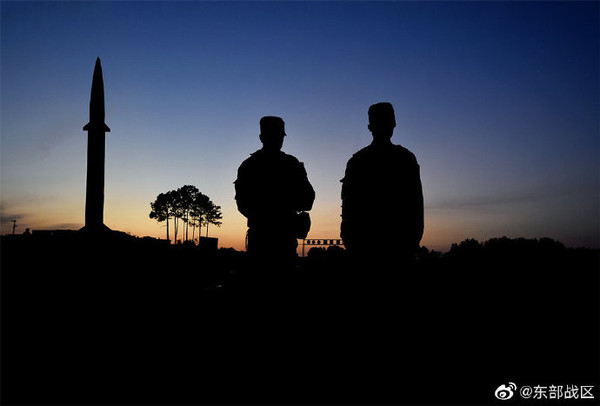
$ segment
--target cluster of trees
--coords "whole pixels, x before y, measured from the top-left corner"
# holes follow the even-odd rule
[[[198,227],[198,236],[200,236],[201,227],[206,226],[206,236],[208,236],[209,224],[220,226],[222,217],[221,207],[214,204],[209,197],[201,193],[196,186],[188,185],[184,185],[178,189],[159,194],[154,202],[150,203],[151,207],[151,211],[149,217],[155,219],[159,222],[166,221],[166,226],[167,240],[170,240],[170,232],[169,221],[173,223],[174,240],[177,241],[181,221],[185,235],[185,240],[189,241],[189,229],[192,228],[192,240],[195,240],[195,231]]]
[[[442,256],[443,261],[450,266],[458,267],[496,269],[505,273],[509,271],[540,269],[558,270],[564,268],[573,269],[589,269],[593,267],[597,269],[599,256],[597,249],[574,248],[568,248],[560,242],[549,238],[543,238],[535,239],[499,237],[480,242],[475,239],[467,239],[459,243],[452,244],[450,251]]]
[[[505,236],[498,238],[494,238],[481,242],[475,239],[468,238],[458,243],[453,243],[449,251],[444,253],[431,250],[424,246],[420,247],[416,256],[419,263],[432,265],[441,261],[447,262],[464,261],[483,261],[501,263],[508,261],[550,261],[567,258],[571,259],[598,256],[598,250],[581,248],[577,249],[566,248],[564,244],[550,238],[529,239],[525,238],[509,238]],[[316,259],[322,259],[345,250],[339,246],[332,246],[328,247],[315,247],[310,249],[307,256]]]
[[[456,256],[467,255],[472,257],[476,257],[484,255],[492,255],[501,256],[510,254],[519,255],[547,255],[564,252],[566,249],[563,243],[549,238],[532,239],[522,238],[509,238],[505,236],[498,238],[493,238],[481,243],[475,239],[467,239],[459,243],[453,243],[447,256]]]

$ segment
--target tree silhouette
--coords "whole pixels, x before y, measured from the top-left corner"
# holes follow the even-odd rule
[[[209,197],[199,192],[196,196],[194,200],[192,209],[190,215],[194,225],[198,226],[199,230],[199,237],[200,235],[200,230],[205,220],[204,220],[210,201]]]
[[[169,212],[166,205],[166,196],[164,193],[160,193],[157,197],[155,201],[150,203],[151,207],[151,211],[148,216],[152,219],[156,219],[159,222],[167,221],[167,240],[169,240],[169,229],[168,224]]]
[[[207,208],[205,212],[204,221],[206,225],[206,237],[208,237],[208,233],[209,225],[212,224],[218,227],[223,223],[220,221],[222,218],[221,207],[216,205],[211,201],[209,200]]]
[[[167,227],[167,238],[169,241],[169,219],[173,220],[174,239],[177,241],[179,226],[179,219],[183,222],[185,229],[185,240],[189,241],[189,227],[192,226],[192,239],[195,239],[195,227],[201,227],[206,224],[207,229],[206,234],[208,237],[208,228],[210,224],[220,226],[222,217],[221,207],[214,204],[209,197],[200,192],[197,187],[190,185],[184,185],[178,189],[159,194],[156,199],[151,205],[150,218],[156,219],[159,222],[166,221]]]
[[[185,185],[177,190],[177,202],[180,209],[180,214],[183,221],[185,225],[185,241],[189,240],[189,229],[190,215],[197,205],[198,197],[200,193],[196,186],[189,185]]]
[[[166,193],[160,193],[154,202],[150,203],[151,207],[151,211],[148,217],[155,219],[159,222],[166,221],[166,226],[167,240],[170,240],[169,231],[169,219],[173,216],[174,212],[174,201],[172,192],[168,192]]]

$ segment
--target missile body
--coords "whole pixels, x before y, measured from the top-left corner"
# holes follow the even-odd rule
[[[89,123],[84,126],[83,130],[88,132],[87,165],[86,194],[85,217],[85,225],[84,230],[94,232],[104,231],[108,230],[103,221],[104,189],[105,159],[105,133],[110,132],[110,128],[105,124],[104,91],[102,71],[99,57],[97,58],[94,70],[93,77],[90,100]]]

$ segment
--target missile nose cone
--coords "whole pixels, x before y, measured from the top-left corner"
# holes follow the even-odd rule
[[[100,127],[106,132],[111,131],[104,122],[105,118],[104,99],[104,90],[102,68],[99,56],[96,60],[93,76],[90,100],[90,109],[89,113],[90,119],[89,123],[83,129],[87,130],[91,127]]]
[[[99,81],[102,85],[103,80],[102,73],[102,68],[100,59],[99,56],[96,60],[94,69],[93,78],[93,83]]]

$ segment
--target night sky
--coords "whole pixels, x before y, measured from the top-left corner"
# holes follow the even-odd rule
[[[285,119],[287,135],[283,150],[304,162],[317,196],[313,208],[311,238],[339,238],[341,180],[350,155],[371,142],[366,113],[370,104],[387,100],[395,106],[397,126],[392,141],[411,149],[420,163],[425,202],[425,234],[421,245],[441,251],[466,238],[484,240],[494,237],[554,238],[570,246],[599,247],[599,179],[600,169],[599,2],[120,2],[1,2],[1,147],[0,204],[3,234],[12,232],[11,220],[16,219],[19,233],[29,229],[80,229],[84,220],[87,134],[81,128],[87,123],[91,83],[95,59],[100,56],[104,74],[107,125],[112,129],[106,140],[105,222],[110,228],[142,236],[166,237],[165,226],[147,217],[156,195],[191,183],[223,208],[223,225],[210,231],[222,247],[244,248],[245,218],[236,211],[233,185],[239,164],[261,146],[258,138],[260,117],[275,114]],[[386,222],[385,215],[370,207],[365,212],[365,222]]]

